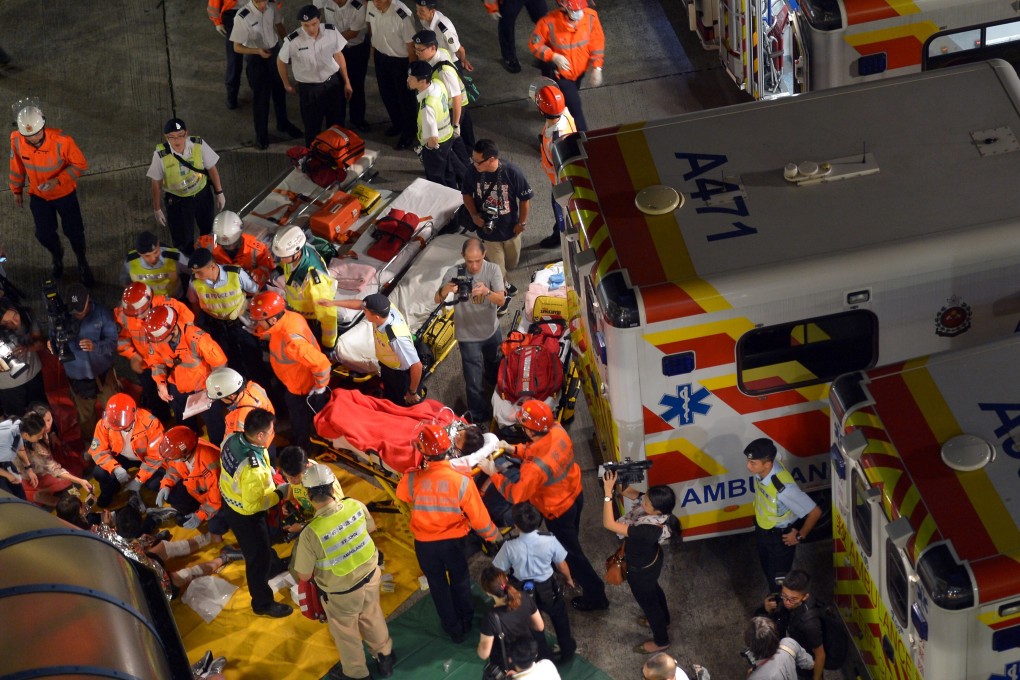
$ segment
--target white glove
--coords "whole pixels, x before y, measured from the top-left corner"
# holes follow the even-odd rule
[[[166,505],[166,501],[171,491],[170,487],[161,487],[158,492],[155,501],[156,506],[161,508]]]
[[[514,452],[514,445],[509,443],[504,440],[500,440],[498,443],[498,448],[503,450],[507,452]]]
[[[220,24],[215,26],[216,31],[223,37],[227,37],[227,33],[226,28],[224,25]]]
[[[477,466],[480,470],[491,476],[496,472],[496,466],[494,460],[490,457],[485,457],[478,461]]]
[[[458,139],[461,135],[460,125],[455,125],[454,127],[453,125],[453,137]]]
[[[215,195],[215,200],[216,208],[217,212],[222,211],[224,208],[226,203],[225,194],[221,192]],[[599,79],[597,84],[601,84],[601,72],[599,75]]]
[[[122,467],[117,467],[114,471],[114,475],[117,481],[122,485],[126,484],[131,481],[131,477],[129,473]]]
[[[154,213],[156,222],[161,226],[167,226],[167,220],[165,215],[161,208],[154,211]]]
[[[497,11],[497,12],[490,13],[489,15],[493,20],[497,21],[501,19],[502,18],[501,13]]]
[[[188,514],[186,519],[181,526],[186,529],[194,529],[198,528],[202,521],[200,517],[195,513]]]
[[[591,77],[591,83],[593,87],[600,87],[603,83],[603,73],[602,68],[597,67],[592,70]]]
[[[316,388],[310,391],[309,396],[313,395],[317,395],[326,393],[328,386],[321,386],[323,387]]]
[[[281,500],[287,498],[289,494],[291,485],[288,483],[284,483],[276,486],[275,492],[276,492]]]
[[[124,488],[128,491],[132,493],[138,493],[141,487],[141,483],[136,477],[126,484]]]
[[[554,54],[552,61],[555,66],[560,72],[561,74],[566,75],[570,73],[570,62],[564,55],[558,54]]]

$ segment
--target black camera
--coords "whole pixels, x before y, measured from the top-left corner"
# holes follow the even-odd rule
[[[750,668],[754,669],[757,665],[758,660],[757,659],[749,648],[745,648],[740,652],[740,656],[747,662]]]
[[[463,303],[469,301],[470,299],[474,284],[473,276],[460,275],[451,279],[451,283],[455,283],[457,287],[456,292],[456,303]]]
[[[645,472],[652,467],[652,461],[645,460],[641,461],[633,461],[629,457],[618,463],[607,462],[602,465],[600,470],[600,474],[604,474],[604,472],[614,471],[617,475],[617,483],[623,487],[644,482]]]
[[[9,372],[11,378],[16,378],[27,368],[27,364],[17,356],[18,341],[15,335],[11,331],[0,331],[0,372]]]
[[[490,233],[494,231],[499,215],[499,208],[497,203],[493,197],[489,197],[482,206],[481,215],[483,219],[483,229],[486,233]]]
[[[76,340],[78,333],[78,323],[70,314],[53,280],[46,280],[43,285],[43,290],[49,326],[49,339],[53,352],[62,363],[74,361],[75,357],[70,347],[70,343]]]

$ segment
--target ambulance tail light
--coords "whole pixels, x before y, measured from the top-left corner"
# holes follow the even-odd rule
[[[941,543],[927,550],[917,562],[917,573],[933,604],[947,610],[962,610],[974,606],[974,585],[968,569],[956,559],[947,543]]]
[[[802,13],[813,28],[824,31],[835,30],[842,28],[842,19],[838,0],[800,0],[799,5]]]
[[[603,309],[606,321],[616,328],[630,328],[640,325],[640,317],[635,293],[626,283],[623,272],[617,271],[604,275],[598,285],[598,297]]]

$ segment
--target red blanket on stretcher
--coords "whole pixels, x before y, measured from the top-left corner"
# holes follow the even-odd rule
[[[361,451],[373,450],[378,452],[384,463],[400,474],[420,467],[421,456],[411,445],[412,436],[419,422],[436,418],[445,407],[440,402],[427,399],[413,406],[398,406],[387,400],[371,397],[359,391],[339,388],[333,390],[330,401],[314,418],[315,431],[322,437],[331,440],[343,436],[356,448]]]

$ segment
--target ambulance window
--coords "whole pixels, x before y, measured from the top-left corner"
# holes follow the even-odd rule
[[[739,387],[745,393],[754,396],[771,394],[809,385],[828,383],[841,374],[873,367],[877,359],[878,343],[878,318],[869,310],[854,310],[837,314],[753,329],[741,336],[736,349]]]
[[[886,588],[891,609],[894,616],[901,627],[906,626],[909,600],[909,595],[907,575],[901,559],[899,550],[892,541],[887,539],[886,544]]]
[[[853,474],[853,518],[854,530],[857,537],[859,546],[866,556],[870,557],[872,553],[872,507],[867,498],[868,487],[859,472],[855,470]]]
[[[932,602],[944,609],[959,610],[970,608],[974,603],[974,590],[970,575],[967,569],[955,559],[948,545],[943,543],[928,549],[918,561],[917,568],[918,575]]]

